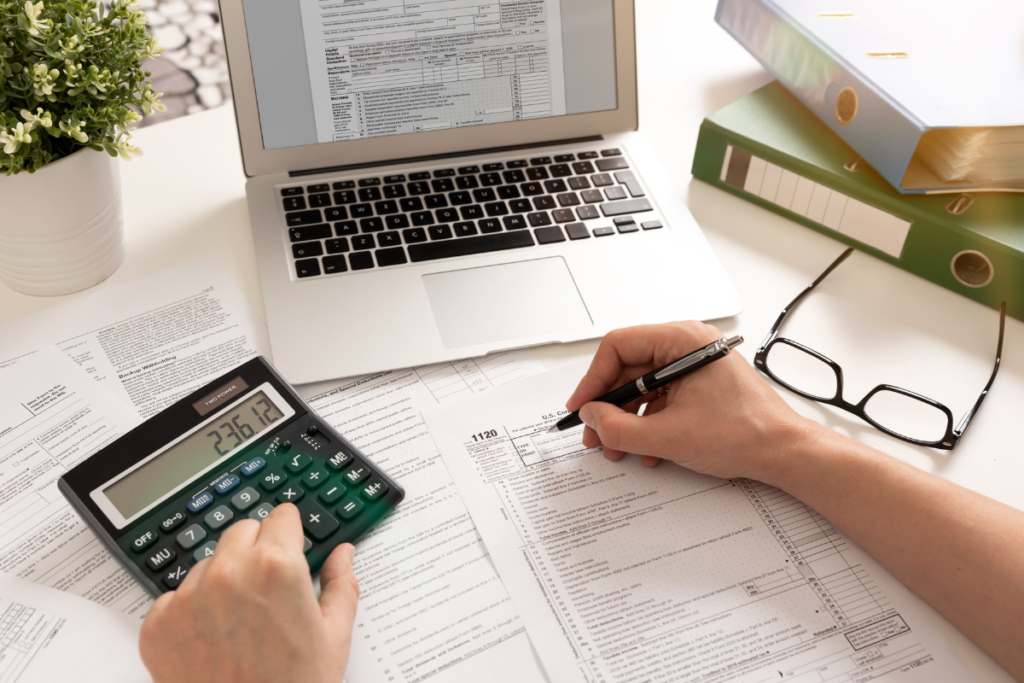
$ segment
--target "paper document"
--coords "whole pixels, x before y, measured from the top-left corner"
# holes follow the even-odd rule
[[[309,405],[400,483],[408,494],[397,510],[358,543],[354,566],[361,590],[347,677],[349,683],[447,681],[529,683],[545,681],[516,611],[496,573],[466,509],[420,417],[420,407],[454,401],[463,406],[478,400],[498,386],[544,370],[530,351],[514,351],[475,359],[373,374],[365,377],[299,388]]]
[[[77,683],[143,683],[151,680],[138,654],[138,622],[72,595],[37,585],[0,573],[0,683],[52,683],[56,681],[73,681]]]
[[[29,355],[17,363],[0,369],[0,572],[65,591],[141,619],[152,602],[148,594],[115,559],[58,490],[57,479],[79,462],[118,438],[141,422],[138,416],[61,351],[52,345]]]
[[[211,258],[164,271],[74,300],[0,327],[0,369],[46,345],[56,344],[116,396],[135,407],[141,417],[148,418],[218,376],[257,355],[271,355],[268,331],[217,259]]]
[[[561,115],[566,113],[559,0],[429,0],[414,3],[397,0],[299,0],[301,12],[318,142],[327,142]]]
[[[587,368],[577,365],[523,381],[452,409],[425,408],[425,419],[551,679],[560,682],[662,681],[837,683],[961,683],[974,680],[946,640],[923,612],[918,598],[820,515],[778,489],[748,480],[722,480],[693,473],[667,462],[649,470],[633,455],[616,464],[581,446],[581,427],[551,436],[544,432],[566,412],[562,406]]]

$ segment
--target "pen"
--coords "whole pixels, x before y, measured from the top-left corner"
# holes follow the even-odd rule
[[[679,378],[726,356],[735,347],[743,342],[743,337],[738,335],[728,339],[723,338],[714,342],[667,365],[653,371],[636,380],[593,400],[612,404],[621,407]],[[559,432],[582,424],[577,410],[559,421],[546,433]]]

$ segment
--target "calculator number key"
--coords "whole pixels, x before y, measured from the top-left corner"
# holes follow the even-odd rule
[[[228,524],[234,519],[234,513],[226,506],[222,505],[213,510],[205,516],[204,521],[211,530],[216,531]]]
[[[225,495],[241,484],[241,480],[237,475],[229,474],[217,482],[214,486],[215,491],[221,495]]]
[[[343,480],[350,486],[357,486],[367,479],[371,473],[368,467],[364,466],[354,466],[343,475]]]
[[[266,461],[261,457],[256,457],[247,462],[241,467],[240,472],[241,476],[246,478],[250,478],[266,467]]]
[[[261,522],[273,511],[273,505],[267,502],[264,502],[250,512],[249,518]]]
[[[187,550],[191,549],[205,540],[207,536],[207,532],[202,527],[197,524],[193,524],[177,535],[176,540],[181,549]]]
[[[267,492],[272,492],[284,485],[288,478],[287,474],[278,470],[271,470],[263,475],[260,480],[260,487]]]
[[[217,541],[210,541],[197,548],[193,554],[193,558],[196,563],[202,560],[213,556],[217,545]]]
[[[364,499],[370,502],[380,499],[388,490],[387,484],[380,480],[374,481],[363,487],[361,494]]]
[[[303,526],[308,535],[317,541],[323,541],[336,532],[340,525],[332,514],[313,500],[307,500],[298,504]]]
[[[160,528],[163,532],[168,533],[182,525],[186,520],[185,514],[181,512],[177,512],[160,523]]]
[[[297,474],[302,472],[311,465],[313,461],[311,457],[304,453],[296,453],[286,462],[286,468],[291,472]]]
[[[260,501],[260,496],[258,492],[252,488],[248,487],[235,494],[231,499],[231,503],[234,508],[240,512],[248,509]]]
[[[353,495],[345,500],[338,506],[337,511],[338,516],[344,521],[350,521],[360,514],[364,507],[364,503],[357,497]]]
[[[214,502],[214,498],[212,494],[205,490],[204,492],[194,497],[187,505],[188,511],[193,514],[197,514]]]
[[[176,559],[176,554],[174,550],[170,548],[164,548],[156,551],[145,561],[151,571],[158,572],[168,565]]]
[[[165,586],[170,589],[176,589],[184,580],[190,569],[188,565],[184,562],[180,562],[168,570],[165,571],[162,579]]]
[[[136,553],[140,553],[142,552],[156,542],[158,537],[155,531],[150,530],[143,533],[132,541],[131,544],[132,550]]]

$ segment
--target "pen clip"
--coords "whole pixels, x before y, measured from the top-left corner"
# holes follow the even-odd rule
[[[655,374],[655,379],[659,380],[676,373],[710,356],[717,354],[727,355],[733,348],[743,342],[743,338],[740,334],[731,338],[723,338],[716,341],[699,350],[694,352],[663,368]]]

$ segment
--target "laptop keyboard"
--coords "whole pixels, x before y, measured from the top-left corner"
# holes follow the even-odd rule
[[[293,273],[299,279],[450,258],[660,229],[664,224],[649,214],[655,210],[626,158],[618,148],[569,154],[497,161],[483,164],[283,187],[280,192],[291,250]]]

